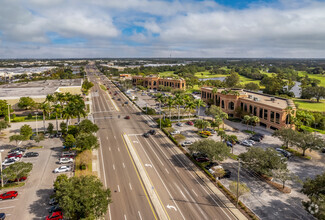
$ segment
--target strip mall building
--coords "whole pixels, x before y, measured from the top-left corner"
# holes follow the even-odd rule
[[[186,88],[186,83],[185,79],[179,78],[181,79],[169,78],[161,78],[157,76],[149,75],[151,76],[132,76],[132,81],[133,85],[141,85],[147,88],[152,89],[159,89],[159,87],[160,85],[173,88],[174,89],[180,89],[185,90]]]
[[[260,121],[259,125],[268,128],[276,130],[285,127],[290,127],[290,114],[295,116],[296,112],[296,108],[292,100],[268,95],[250,91],[241,89],[218,89],[216,90],[212,87],[201,87],[201,99],[208,103],[213,103],[218,106],[231,117],[235,117],[235,111],[240,108],[243,111],[255,116],[259,117]]]

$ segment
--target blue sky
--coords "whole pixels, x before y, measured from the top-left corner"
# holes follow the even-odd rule
[[[0,58],[50,58],[117,57],[179,57],[295,57],[316,57],[325,58],[325,2],[314,0],[236,0],[232,1],[222,0],[98,0],[1,0],[0,15]]]

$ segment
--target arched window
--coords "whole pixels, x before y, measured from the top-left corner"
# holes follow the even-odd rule
[[[221,103],[221,108],[225,108],[224,101],[223,99]]]
[[[289,113],[286,117],[286,124],[290,124],[291,119],[291,115]]]
[[[233,110],[234,110],[234,103],[233,102],[229,102],[228,107],[228,109]]]
[[[156,86],[156,81],[155,82],[154,80],[153,85]]]

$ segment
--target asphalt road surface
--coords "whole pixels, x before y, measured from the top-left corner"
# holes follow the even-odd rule
[[[89,78],[95,85],[92,89],[92,112],[93,120],[100,128],[97,134],[100,140],[101,147],[99,151],[101,178],[105,186],[111,189],[113,203],[109,205],[109,210],[105,219],[201,219],[237,219],[232,213],[200,178],[192,169],[193,165],[185,155],[176,150],[174,146],[163,133],[157,130],[157,134],[145,138],[143,134],[151,129],[146,116],[140,113],[132,103],[124,104],[128,100],[121,92],[115,95],[118,90],[106,77],[101,75],[95,66],[87,66],[86,70]],[[99,87],[100,83],[110,88],[108,93]],[[128,115],[131,119],[124,119]]]

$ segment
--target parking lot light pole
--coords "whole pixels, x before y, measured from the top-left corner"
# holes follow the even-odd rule
[[[37,122],[38,112],[35,112],[36,116],[36,135],[38,135],[38,131]]]
[[[238,207],[239,199],[238,197],[239,193],[239,182],[240,168],[240,157],[238,160],[238,166],[237,181],[237,191],[236,195],[237,193],[236,197],[237,201],[236,202],[236,207]]]
[[[6,104],[8,105],[8,111],[9,123],[10,125],[10,120],[11,122],[10,117],[10,104]]]
[[[2,161],[2,152],[5,150],[0,150],[0,158],[1,172],[1,187],[3,188],[4,187],[3,180],[3,176]]]

